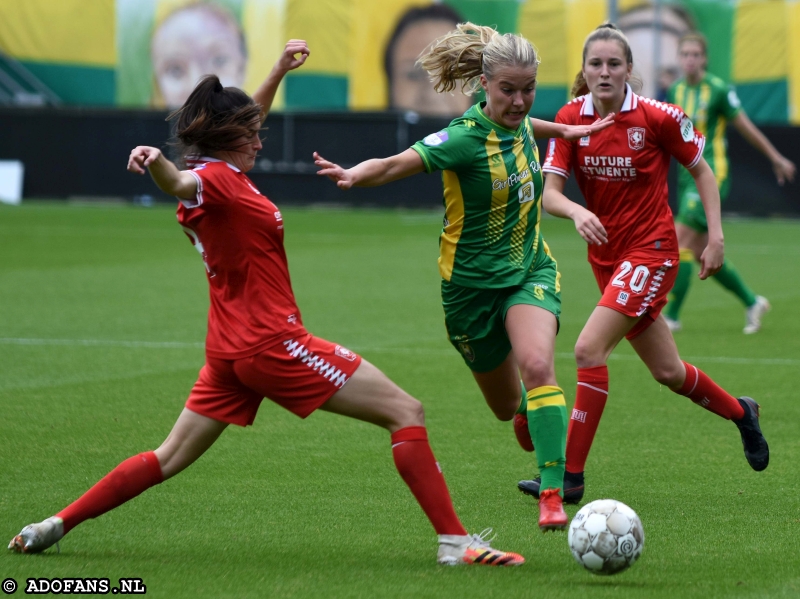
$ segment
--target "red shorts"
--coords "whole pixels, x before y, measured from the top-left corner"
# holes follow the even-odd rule
[[[360,356],[340,346],[306,333],[272,346],[255,355],[235,360],[208,358],[186,402],[186,408],[201,415],[223,422],[245,426],[253,423],[262,399],[266,397],[302,418],[306,417],[332,397],[346,383],[361,363]]]
[[[634,318],[642,317],[626,335],[627,340],[633,339],[649,327],[658,317],[667,302],[667,296],[673,285],[677,276],[678,257],[665,257],[663,253],[643,252],[630,253],[617,261],[613,268],[592,267],[597,282],[602,292],[602,296],[598,304]]]

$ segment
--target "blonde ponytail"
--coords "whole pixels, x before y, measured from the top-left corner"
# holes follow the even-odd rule
[[[509,66],[538,67],[539,61],[536,51],[524,37],[516,34],[500,34],[492,27],[476,25],[468,22],[457,25],[456,29],[435,40],[428,51],[416,61],[429,75],[437,92],[446,92],[453,91],[460,81],[462,92],[469,96],[480,89],[480,74],[491,80],[497,69]]]

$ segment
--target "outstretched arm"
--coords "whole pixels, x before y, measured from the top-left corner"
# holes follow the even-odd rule
[[[701,158],[698,164],[689,170],[695,181],[706,216],[708,231],[708,239],[706,247],[700,258],[701,268],[699,275],[700,279],[704,279],[715,274],[721,269],[724,258],[724,240],[721,222],[720,201],[719,189],[713,172],[705,159]]]
[[[349,169],[344,169],[340,166],[325,159],[316,152],[313,153],[315,163],[320,169],[316,174],[326,176],[337,184],[339,188],[347,190],[354,186],[359,187],[369,187],[378,186],[425,171],[421,156],[414,150],[410,148],[401,153],[387,158],[366,160]]]
[[[132,150],[128,162],[127,171],[143,175],[148,170],[156,185],[167,194],[183,198],[193,198],[197,192],[197,181],[188,171],[180,171],[175,164],[168,160],[158,148],[143,146],[138,146]]]
[[[752,122],[742,109],[731,121],[738,131],[745,139],[749,143],[769,159],[771,163],[777,180],[779,185],[783,185],[786,180],[793,182],[796,171],[795,164],[783,156],[757,127]]]
[[[602,119],[598,119],[591,125],[570,125],[558,123],[532,118],[530,119],[536,138],[563,138],[569,140],[573,140],[588,136],[594,133],[602,130],[612,125],[615,117],[615,113],[611,113]]]
[[[307,44],[304,40],[293,39],[288,41],[280,57],[267,77],[253,95],[254,101],[262,106],[262,123],[265,119],[270,109],[279,85],[287,72],[303,65],[310,53]]]
[[[599,219],[595,214],[582,206],[568,199],[563,193],[566,181],[564,177],[549,172],[546,177],[542,200],[543,207],[548,214],[562,218],[568,218],[574,221],[576,229],[583,239],[589,244],[601,245],[607,243],[607,233]]]

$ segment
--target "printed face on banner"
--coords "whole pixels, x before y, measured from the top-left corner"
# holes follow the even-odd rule
[[[169,109],[180,107],[188,97],[199,80],[206,74],[218,75],[223,86],[243,87],[247,59],[243,33],[235,17],[222,7],[211,3],[196,3],[173,11],[158,26],[154,32],[151,44],[151,54],[156,87],[155,93]]]
[[[432,42],[455,28],[457,24],[463,20],[453,9],[444,5],[433,5],[426,7],[413,7],[400,17],[388,44],[386,55],[387,78],[389,82],[389,108],[413,111],[423,115],[436,116],[452,116],[459,115],[466,111],[472,103],[472,99],[461,92],[460,87],[451,92],[437,93],[428,75],[416,62],[420,55],[428,49]]]

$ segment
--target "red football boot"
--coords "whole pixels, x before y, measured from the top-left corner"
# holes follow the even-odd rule
[[[528,419],[526,414],[515,414],[513,424],[516,437],[519,444],[525,452],[534,452],[534,447],[533,442],[531,438],[528,426]]]
[[[539,520],[539,527],[544,532],[551,530],[564,530],[568,523],[568,517],[563,508],[563,502],[559,493],[560,489],[546,489],[540,493],[539,504],[540,513]]]

